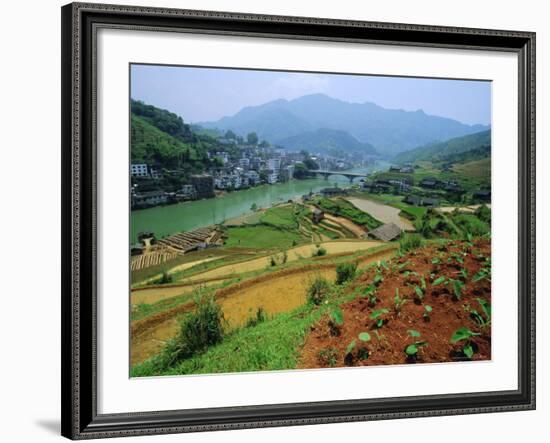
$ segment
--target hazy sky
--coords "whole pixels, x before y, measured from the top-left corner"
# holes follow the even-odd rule
[[[179,115],[188,123],[217,120],[222,117],[233,115],[246,106],[251,106],[282,98],[290,100],[307,94],[320,93],[349,102],[373,102],[385,108],[410,110],[414,111],[421,109],[428,114],[452,118],[467,124],[491,124],[491,83],[486,81],[471,81],[371,76],[298,73],[228,69],[132,65],[131,72],[131,94],[132,98],[169,110]]]

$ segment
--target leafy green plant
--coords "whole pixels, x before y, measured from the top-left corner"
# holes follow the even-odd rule
[[[490,269],[485,268],[481,268],[472,278],[472,282],[478,282],[484,279],[486,279],[490,280],[491,274],[491,273]]]
[[[471,318],[477,323],[480,327],[485,328],[489,327],[491,323],[491,307],[489,303],[485,300],[480,298],[476,298],[476,302],[477,301],[481,307],[482,311],[484,315],[481,315],[477,310],[470,308],[469,310]]]
[[[424,298],[424,291],[421,287],[417,285],[413,285],[414,291],[415,292],[414,299],[421,303]]]
[[[345,283],[348,281],[352,280],[355,276],[357,268],[357,263],[353,262],[348,263],[342,263],[337,266],[336,271],[336,283],[340,285]]]
[[[425,305],[424,308],[423,318],[425,321],[429,321],[430,319],[430,315],[433,310],[432,306],[429,305]]]
[[[442,277],[439,277],[433,281],[432,286],[437,286],[445,283],[446,281],[446,277],[444,276],[440,276]]]
[[[374,307],[378,301],[378,299],[376,295],[376,288],[373,284],[369,284],[365,289],[362,294],[363,297],[368,297],[369,306]]]
[[[454,297],[458,300],[460,300],[462,297],[462,293],[464,286],[465,286],[463,282],[459,280],[453,280],[452,283],[453,283]]]
[[[383,277],[381,273],[379,272],[378,271],[375,275],[373,282],[374,285],[377,286],[383,281]]]
[[[481,334],[472,331],[466,327],[461,327],[454,332],[450,340],[451,344],[455,344],[460,342],[464,342],[462,345],[462,353],[468,358],[472,358],[475,352],[473,343],[470,339],[473,337],[481,335]]]
[[[395,288],[394,305],[394,309],[397,315],[399,315],[404,305],[407,301],[404,297],[400,297],[399,292],[399,288]]]
[[[375,320],[375,326],[376,328],[380,328],[384,325],[385,319],[382,317],[390,311],[386,308],[381,308],[383,309],[379,309],[372,312],[369,317],[371,320]]]
[[[418,340],[406,346],[404,351],[407,356],[407,358],[415,360],[418,358],[418,353],[422,347],[427,346],[427,342],[425,341]],[[409,335],[413,338],[418,338],[422,335],[416,330],[411,329],[407,331]]]

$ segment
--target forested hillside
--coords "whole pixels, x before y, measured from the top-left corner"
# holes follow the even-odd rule
[[[443,142],[430,144],[399,154],[394,158],[394,162],[399,163],[409,163],[417,161],[429,161],[434,162],[450,160],[454,156],[474,150],[480,159],[483,153],[490,156],[491,142],[491,130],[484,131],[464,136],[450,139]],[[464,154],[462,160],[465,161],[468,154]]]

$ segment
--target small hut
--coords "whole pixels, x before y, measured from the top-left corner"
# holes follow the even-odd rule
[[[315,208],[312,213],[312,221],[317,224],[321,222],[324,218],[324,212],[317,208]]]
[[[400,227],[393,223],[388,223],[379,227],[368,232],[367,235],[378,240],[385,241],[391,241],[399,237],[402,231]]]

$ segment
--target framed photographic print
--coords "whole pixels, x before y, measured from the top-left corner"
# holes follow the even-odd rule
[[[75,439],[521,410],[535,408],[535,34],[524,32],[73,3],[62,8],[62,231],[62,434]]]

